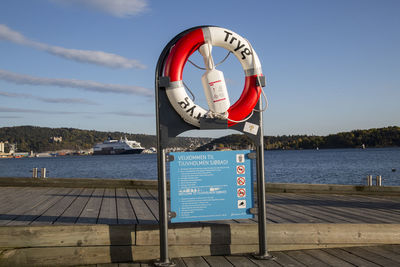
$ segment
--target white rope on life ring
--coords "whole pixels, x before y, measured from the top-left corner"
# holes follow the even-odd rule
[[[202,45],[207,42],[214,46],[222,47],[232,52],[240,62],[245,73],[245,83],[243,91],[240,97],[228,110],[228,127],[233,125],[249,116],[252,112],[259,99],[262,89],[257,83],[258,76],[262,76],[261,64],[256,53],[247,40],[236,33],[227,29],[218,27],[201,27],[191,31],[179,39],[171,50],[164,66],[164,76],[169,77],[170,82],[168,87],[166,87],[166,93],[171,104],[177,113],[188,123],[200,128],[200,117],[206,116],[207,110],[194,103],[188,95],[184,87],[182,79],[182,75],[184,67],[189,57]]]

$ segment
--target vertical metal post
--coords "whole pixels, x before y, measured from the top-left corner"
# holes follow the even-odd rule
[[[38,168],[33,168],[32,171],[32,178],[38,178]]]
[[[159,87],[159,82],[157,74],[158,70],[158,66],[157,65],[156,76],[156,93],[155,91],[156,98],[156,111],[157,151],[158,180],[158,187],[159,209],[159,228],[160,250],[160,260],[154,263],[155,266],[174,266],[175,264],[169,259],[168,250],[168,222],[167,199],[167,193],[166,170],[166,161],[165,150],[162,145],[161,138],[162,138],[160,122],[160,118]]]
[[[372,175],[368,175],[367,178],[367,184],[368,186],[372,186]]]
[[[377,175],[376,178],[376,186],[382,186],[382,176],[381,175]]]
[[[168,222],[167,199],[167,193],[166,170],[165,150],[160,145],[158,153],[158,171],[159,203],[159,219],[160,241],[160,261],[155,263],[156,266],[170,266],[175,264],[170,261],[168,253]]]
[[[260,140],[256,150],[257,156],[256,164],[257,172],[257,189],[258,211],[258,223],[259,245],[259,254],[254,256],[257,258],[260,259],[270,259],[274,257],[268,253],[267,246],[267,242],[266,219],[266,206],[265,183],[264,160],[264,137],[263,133],[262,112],[260,112],[260,124],[259,122],[260,130]],[[259,109],[262,110],[262,101],[259,101]]]
[[[41,168],[41,178],[46,178],[46,168]]]

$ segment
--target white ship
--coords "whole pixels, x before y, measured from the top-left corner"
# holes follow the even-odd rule
[[[93,155],[104,155],[125,154],[138,154],[142,152],[145,148],[141,147],[140,143],[136,141],[131,141],[126,138],[118,140],[113,140],[109,138],[102,143],[99,143],[94,146],[93,151]]]

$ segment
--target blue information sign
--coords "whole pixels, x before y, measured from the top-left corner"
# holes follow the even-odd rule
[[[170,162],[170,173],[171,211],[176,212],[176,217],[171,220],[173,222],[184,222],[235,219],[245,219],[254,217],[249,211],[253,206],[253,178],[252,161],[248,156],[251,150],[237,150],[235,151],[190,152],[174,152],[169,154],[174,156],[174,160]]]

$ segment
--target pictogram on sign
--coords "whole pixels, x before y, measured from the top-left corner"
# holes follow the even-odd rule
[[[238,200],[238,207],[239,209],[243,209],[246,208],[246,200]]]
[[[243,165],[239,165],[236,167],[237,173],[238,174],[244,174],[245,172],[245,166]]]
[[[237,189],[237,196],[240,197],[245,197],[246,195],[246,189],[244,188],[241,188]]]
[[[245,158],[244,154],[237,154],[236,157],[236,162],[239,163],[244,163],[245,162]]]
[[[245,177],[238,177],[237,180],[237,185],[240,186],[244,186],[245,184]]]

